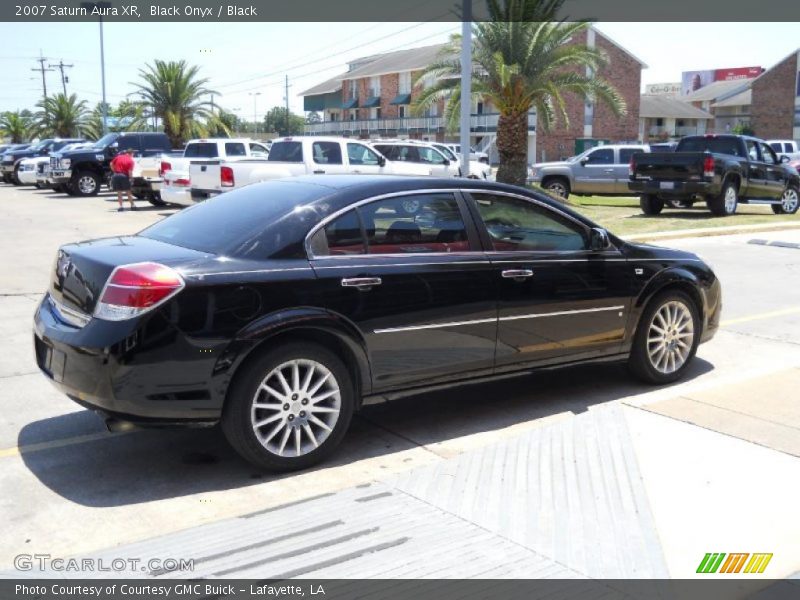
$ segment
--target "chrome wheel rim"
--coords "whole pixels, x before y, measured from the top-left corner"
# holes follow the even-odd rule
[[[726,187],[725,196],[725,200],[724,205],[727,213],[732,213],[735,211],[737,203],[737,190],[732,186]]]
[[[269,453],[282,457],[299,457],[316,450],[331,434],[338,420],[341,408],[340,388],[334,374],[319,362],[306,359],[295,359],[283,363],[271,370],[260,384],[253,398],[251,410],[251,423],[257,439]]]
[[[548,186],[548,190],[553,193],[561,197],[566,197],[566,190],[565,186],[561,183],[553,183]]]
[[[798,195],[797,191],[791,188],[787,188],[784,192],[782,196],[782,200],[781,204],[783,211],[789,213],[793,212],[797,209],[798,203]]]
[[[94,192],[96,185],[94,178],[89,176],[82,176],[78,181],[78,188],[82,193],[86,194],[90,194]]]
[[[653,367],[661,373],[666,374],[674,373],[686,363],[692,348],[695,334],[692,314],[688,306],[681,301],[673,300],[662,305],[654,314],[648,329],[647,349],[650,362]]]

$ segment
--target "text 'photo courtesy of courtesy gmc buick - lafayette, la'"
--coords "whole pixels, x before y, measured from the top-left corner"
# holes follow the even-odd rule
[[[773,149],[763,140],[747,136],[710,134],[702,136],[689,136],[681,139],[674,152],[653,152],[633,155],[630,162],[629,177],[629,190],[640,194],[640,204],[643,212],[648,215],[659,214],[667,202],[672,206],[691,206],[695,200],[705,201],[711,212],[718,216],[729,216],[735,213],[739,204],[769,204],[775,214],[793,214],[797,212],[800,195],[800,177],[795,169],[788,165],[789,157],[779,159]]]
[[[345,434],[354,412],[368,403],[493,377],[593,361],[626,363],[634,376],[651,384],[667,384],[683,377],[701,343],[712,338],[719,326],[722,303],[720,283],[710,267],[692,253],[623,241],[540,191],[479,180],[381,175],[308,175],[250,185],[177,212],[135,235],[67,244],[58,249],[48,287],[33,318],[35,355],[41,372],[76,403],[98,412],[114,426],[208,426],[220,423],[229,442],[246,459],[264,469],[289,470],[307,467],[330,455]]]

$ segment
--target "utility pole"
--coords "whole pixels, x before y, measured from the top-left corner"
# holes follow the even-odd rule
[[[57,67],[60,71],[62,84],[64,96],[68,95],[67,94],[66,84],[69,81],[67,76],[64,71],[67,68],[71,68],[75,65],[69,64],[64,64],[62,58],[57,65],[48,65],[48,67]]]
[[[247,94],[253,96],[253,111],[254,129],[254,133],[258,133],[257,112],[257,98],[262,92],[250,92]]]
[[[46,78],[45,73],[49,71],[55,70],[51,68],[45,68],[45,63],[47,60],[47,58],[42,56],[40,50],[40,58],[35,60],[40,63],[40,67],[31,69],[33,71],[40,71],[41,73],[43,89],[43,97],[46,101],[47,97]]]
[[[472,72],[471,49],[471,0],[463,0],[462,29],[461,68],[461,98],[460,131],[460,141],[462,173],[465,177],[470,175],[470,134],[471,100],[471,78]]]
[[[290,121],[289,104],[289,92],[288,73],[285,77],[285,130],[287,135],[289,135],[289,125]]]

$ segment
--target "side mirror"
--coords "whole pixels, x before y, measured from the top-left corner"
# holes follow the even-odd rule
[[[382,156],[379,156],[378,159],[378,164],[380,167],[384,167],[386,164],[386,158]]]
[[[781,155],[779,159],[780,163],[788,163],[792,160],[791,159],[788,155],[783,154],[785,155]]]
[[[446,166],[448,166],[450,165],[450,161],[448,159],[444,159],[442,164]]]
[[[586,163],[587,165],[589,161],[588,158],[584,158],[580,160],[581,167],[582,166],[586,166]]]
[[[608,233],[604,228],[592,228],[590,236],[590,250],[595,251],[601,251],[611,247],[611,242]]]

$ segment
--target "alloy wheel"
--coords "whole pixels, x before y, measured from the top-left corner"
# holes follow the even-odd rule
[[[689,357],[695,337],[693,317],[690,309],[685,303],[679,300],[671,300],[660,307],[653,316],[648,330],[647,349],[649,360],[652,366],[661,373],[668,374],[675,372],[683,366]]]
[[[79,178],[77,184],[79,191],[83,194],[91,194],[95,191],[96,185],[95,179],[91,176],[86,175]]]
[[[557,195],[562,198],[566,197],[567,193],[566,188],[563,183],[559,182],[555,182],[550,184],[549,184],[547,189],[552,193]]]
[[[295,359],[283,363],[272,369],[262,381],[253,398],[251,412],[251,423],[257,439],[268,452],[281,457],[299,457],[316,450],[329,436],[337,423],[341,409],[341,391],[334,374],[322,364],[313,360]]]
[[[787,188],[784,192],[781,199],[781,207],[785,213],[792,213],[797,210],[798,202],[798,193],[795,189],[791,188]]]
[[[732,184],[726,188],[725,192],[724,203],[725,211],[727,214],[731,214],[735,212],[738,200],[737,196],[737,192],[736,188]]]

